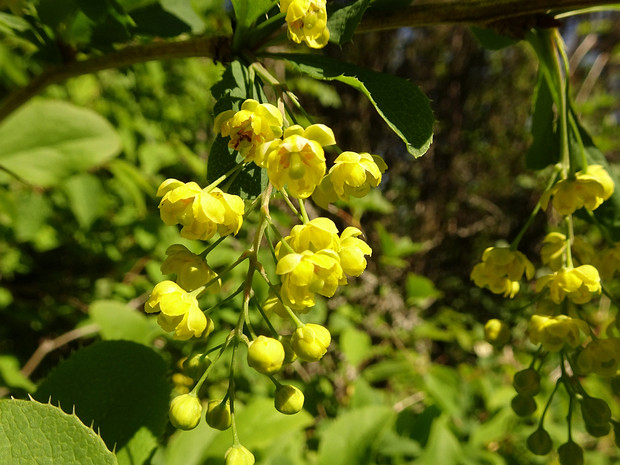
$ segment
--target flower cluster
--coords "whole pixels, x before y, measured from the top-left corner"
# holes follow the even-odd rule
[[[305,42],[310,48],[321,48],[328,44],[330,34],[327,25],[326,0],[281,0],[280,5],[280,11],[286,14],[285,18],[288,26],[288,37],[296,43]]]
[[[281,297],[284,304],[295,310],[301,311],[315,305],[315,293],[328,297],[333,296],[338,286],[347,283],[346,275],[359,276],[366,267],[365,255],[371,255],[371,248],[360,238],[361,230],[348,226],[339,237],[336,225],[327,218],[319,217],[303,225],[297,225],[292,229],[290,234],[277,244],[276,249],[277,264],[276,273],[282,277]]]
[[[482,253],[482,261],[475,266],[471,273],[471,278],[478,287],[485,287],[495,294],[502,294],[506,297],[514,297],[520,288],[519,281],[524,275],[529,279],[533,278],[535,269],[532,263],[521,252],[504,247],[489,247]]]

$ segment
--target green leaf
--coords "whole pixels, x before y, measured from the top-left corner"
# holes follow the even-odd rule
[[[245,28],[249,27],[251,25],[258,19],[260,15],[268,12],[273,2],[272,0],[232,0],[233,7],[235,12],[235,16],[238,24]]]
[[[330,41],[340,45],[350,41],[365,12],[371,4],[370,0],[357,0],[351,4],[338,9],[334,11],[329,10],[327,24],[330,34]]]
[[[98,177],[88,173],[83,173],[71,177],[62,185],[68,198],[70,207],[82,229],[88,230],[94,222],[103,212],[104,208],[105,192],[102,184]]]
[[[12,115],[0,125],[0,165],[29,183],[44,187],[49,187],[57,184],[70,175],[97,167],[115,157],[121,151],[120,139],[112,126],[96,113],[64,102],[47,100],[35,100],[26,105]]]
[[[193,2],[189,2],[186,0],[160,0],[163,9],[171,13],[191,27],[192,33],[197,34],[203,31],[205,27],[204,21],[202,20],[193,7]]]
[[[339,344],[349,363],[354,366],[358,366],[362,362],[370,355],[372,347],[371,339],[367,332],[351,327],[344,329],[340,336]]]
[[[61,409],[48,404],[42,404],[34,401],[14,400],[0,400],[0,464],[33,464],[38,463],[70,465],[115,465],[117,461],[113,453],[108,450],[102,440],[94,431],[83,424],[78,417],[64,413]]]
[[[558,135],[555,129],[555,116],[553,99],[548,82],[543,73],[539,72],[534,95],[534,109],[532,117],[531,130],[533,141],[526,154],[526,164],[527,168],[537,170],[542,169],[551,164],[557,163],[560,156],[560,144]]]
[[[173,37],[183,33],[191,31],[191,27],[174,13],[166,10],[160,3],[151,3],[131,11],[131,17],[137,26],[136,33],[164,37]]]
[[[374,463],[371,453],[376,446],[387,426],[393,421],[395,413],[391,407],[380,405],[359,408],[340,415],[321,431],[318,455],[318,465],[348,465],[353,464],[360,465]]]
[[[89,308],[89,314],[93,321],[100,326],[100,332],[102,337],[107,340],[126,340],[135,342],[149,346],[156,337],[164,334],[163,330],[159,327],[154,320],[147,317],[142,313],[121,302],[110,300],[99,300],[92,303]]]
[[[86,424],[93,425],[110,449],[114,448],[120,452],[124,447],[131,449],[138,448],[137,443],[145,443],[144,435],[152,437],[153,447],[156,439],[162,433],[167,421],[168,406],[170,389],[166,379],[167,368],[162,358],[151,349],[137,343],[126,341],[103,341],[76,352],[56,368],[40,386],[35,395],[36,400],[46,401],[50,398],[52,404],[61,406],[67,412],[75,411],[76,415]]]
[[[294,54],[274,54],[273,57],[286,59],[296,66],[299,71],[316,79],[329,80],[337,80],[351,86],[366,95],[379,113],[393,131],[406,143],[407,149],[415,158],[420,157],[427,151],[431,144],[433,135],[432,131],[434,120],[428,98],[416,85],[406,80],[392,75],[380,73],[320,55]]]
[[[425,452],[420,459],[420,463],[451,465],[456,465],[462,463],[463,450],[458,440],[448,426],[448,417],[444,414],[433,422],[428,442],[425,448]]]
[[[31,25],[24,19],[18,16],[13,15],[5,12],[0,12],[0,30],[4,32],[5,28],[9,31],[14,31],[23,32],[31,29]]]
[[[474,36],[483,47],[492,50],[499,50],[515,44],[519,41],[512,38],[501,34],[491,29],[476,27],[478,26],[470,26],[470,30]]]

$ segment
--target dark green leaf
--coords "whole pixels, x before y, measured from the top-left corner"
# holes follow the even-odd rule
[[[432,131],[434,120],[428,99],[418,87],[409,81],[391,75],[380,73],[323,56],[300,54],[278,54],[273,57],[286,59],[295,65],[299,71],[316,79],[337,80],[355,88],[367,96],[378,112],[394,132],[406,143],[407,149],[413,156],[420,157],[427,151],[431,144],[433,135]]]
[[[328,21],[327,25],[330,33],[330,41],[340,45],[350,41],[365,12],[368,8],[370,4],[370,0],[357,0],[351,4],[338,9],[334,11],[328,10]]]
[[[14,400],[0,400],[0,463],[20,465],[44,463],[70,465],[115,465],[117,461],[113,453],[108,450],[102,440],[94,431],[83,424],[77,416],[64,413],[61,409],[48,404],[42,404],[34,401]]]
[[[131,17],[135,22],[137,28],[136,33],[141,34],[165,37],[173,37],[183,33],[191,31],[191,27],[177,16],[171,12],[167,11],[158,3],[152,3],[140,8],[133,9],[131,12]]]
[[[475,26],[471,26],[470,29],[475,38],[479,41],[482,46],[490,50],[498,50],[516,44],[518,41],[512,38],[501,34],[490,29],[482,28]]]
[[[139,344],[127,341],[104,341],[75,352],[71,357],[59,365],[41,385],[35,395],[36,400],[44,401],[50,399],[53,405],[60,405],[65,411],[70,412],[75,408],[75,413],[86,424],[93,424],[109,448],[114,447],[118,450],[129,444],[134,436],[139,437],[147,433],[156,438],[162,433],[167,420],[169,393],[169,386],[166,380],[167,367],[161,357],[151,349]]]
[[[548,83],[543,74],[539,72],[534,97],[534,108],[532,118],[532,126],[531,130],[533,138],[533,142],[526,154],[526,164],[527,168],[537,170],[542,169],[549,165],[559,162],[560,151],[559,140],[555,127],[555,116],[553,99],[549,88]]]

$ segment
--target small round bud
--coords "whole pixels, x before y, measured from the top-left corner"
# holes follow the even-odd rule
[[[544,428],[539,428],[527,438],[527,447],[533,454],[542,456],[547,454],[551,451],[552,447],[552,441],[550,436]]]
[[[531,397],[534,396],[540,392],[540,377],[537,371],[532,368],[528,368],[515,373],[513,380],[513,386],[518,394]]]
[[[558,448],[559,461],[561,465],[583,465],[584,461],[583,453],[583,449],[579,445],[572,441],[569,441]]]
[[[183,361],[182,368],[187,374],[193,378],[199,378],[204,372],[212,363],[208,356],[204,354],[196,354],[188,358]]]
[[[171,403],[169,413],[170,423],[176,428],[184,430],[190,430],[196,427],[200,421],[202,410],[202,406],[200,401],[195,395],[189,394],[184,394],[174,398]]]
[[[506,323],[498,319],[492,319],[488,320],[484,327],[485,340],[495,347],[499,347],[503,346],[509,342],[511,336],[509,327]]]
[[[285,357],[285,353],[283,345],[276,339],[263,336],[260,336],[253,341],[249,343],[247,355],[247,361],[250,366],[260,373],[269,374],[278,371],[281,367]]]
[[[594,425],[590,423],[585,423],[585,427],[587,432],[593,437],[597,438],[606,436],[611,431],[611,426],[609,423],[602,425]]]
[[[211,400],[207,406],[206,421],[209,426],[215,429],[222,430],[228,429],[232,423],[232,418],[229,403],[216,400]]]
[[[524,417],[532,415],[536,411],[537,407],[536,403],[533,397],[519,394],[513,398],[511,402],[511,406],[514,412],[519,416]]]
[[[275,408],[280,412],[284,414],[290,415],[298,413],[303,408],[304,402],[304,395],[299,389],[291,385],[279,385],[276,389],[274,399]]]
[[[597,426],[603,426],[608,425],[611,418],[611,411],[607,403],[602,399],[590,397],[589,396],[583,398],[581,402],[581,409],[583,418],[586,425]]]
[[[253,465],[255,461],[254,455],[246,448],[239,444],[233,446],[229,448],[225,454],[225,465]]]
[[[296,329],[291,338],[291,345],[298,357],[302,360],[310,362],[320,360],[326,352],[331,340],[331,336],[326,327],[310,323]]]

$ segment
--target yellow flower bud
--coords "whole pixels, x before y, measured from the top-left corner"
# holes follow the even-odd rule
[[[340,154],[334,162],[334,166],[330,170],[328,176],[331,183],[339,199],[344,201],[348,201],[350,196],[361,198],[368,194],[371,188],[376,187],[381,183],[382,174],[387,168],[386,164],[379,156],[366,153],[359,153],[347,151]]]
[[[254,455],[246,448],[240,444],[236,444],[229,448],[225,454],[225,465],[253,465],[255,461]]]
[[[594,293],[599,294],[601,293],[600,277],[596,268],[591,265],[583,265],[576,268],[568,268],[564,267],[552,274],[541,277],[537,283],[537,292],[548,286],[550,291],[550,298],[557,304],[561,303],[566,296],[576,304],[583,304],[590,301]]]
[[[489,247],[484,252],[482,256],[482,261],[475,266],[472,271],[470,277],[478,287],[487,288],[492,292],[498,294],[502,294],[506,297],[514,297],[519,289],[519,285],[518,281],[525,275],[530,280],[534,275],[535,270],[533,264],[521,252],[512,250],[506,247]]]
[[[200,421],[202,410],[202,406],[200,400],[195,395],[189,394],[185,394],[175,397],[172,401],[170,406],[169,415],[170,421],[174,427],[184,430],[190,430],[196,427]]]
[[[177,284],[187,291],[191,291],[200,287],[217,277],[217,274],[211,269],[203,258],[191,252],[184,246],[180,244],[173,244],[166,251],[167,257],[161,265],[161,270],[163,274],[177,274]],[[218,293],[221,285],[221,280],[218,279],[207,288],[208,292]]]
[[[286,13],[286,20],[288,27],[287,32],[290,39],[296,43],[305,42],[310,48],[321,48],[328,44],[329,38],[329,31],[327,27],[327,23],[326,0],[282,0],[280,3],[280,9],[281,13]]]
[[[285,354],[283,346],[277,339],[267,337],[261,335],[249,343],[247,355],[247,361],[250,366],[260,373],[269,374],[274,373],[280,369],[284,360]]]
[[[503,346],[509,342],[511,336],[509,327],[506,323],[498,319],[492,319],[488,320],[484,327],[485,340],[495,347],[499,347]]]
[[[249,98],[241,106],[240,111],[229,110],[219,114],[214,121],[215,130],[225,137],[231,137],[228,146],[232,149],[238,151],[248,161],[252,161],[261,166],[263,161],[261,157],[260,146],[282,136],[283,116],[276,107],[267,103],[262,104],[255,100]]]
[[[326,352],[331,340],[331,336],[327,328],[320,325],[310,323],[296,329],[291,338],[291,346],[300,359],[306,361],[317,361],[321,359]]]
[[[275,408],[280,412],[284,414],[290,415],[298,413],[303,408],[304,400],[304,395],[299,389],[291,385],[279,385],[276,389],[274,399]]]
[[[175,339],[185,340],[195,337],[207,336],[212,332],[214,328],[212,320],[204,315],[200,309],[197,301],[195,297],[189,294],[177,284],[171,281],[162,281],[155,286],[150,296],[145,304],[145,312],[152,313],[160,312],[157,320],[159,325],[166,331],[175,331]]]
[[[367,263],[365,255],[372,255],[372,249],[362,240],[357,237],[363,235],[360,230],[354,227],[347,227],[340,236],[340,244],[341,248],[338,252],[340,259],[340,263],[343,270],[346,274],[353,276],[359,276],[365,270]]]
[[[557,232],[548,233],[543,241],[543,245],[541,249],[541,255],[542,263],[548,265],[552,271],[558,271],[564,264],[567,245],[566,235]]]
[[[210,400],[207,406],[206,421],[209,426],[215,429],[222,430],[228,429],[232,423],[232,417],[229,402],[223,402],[219,400]]]

